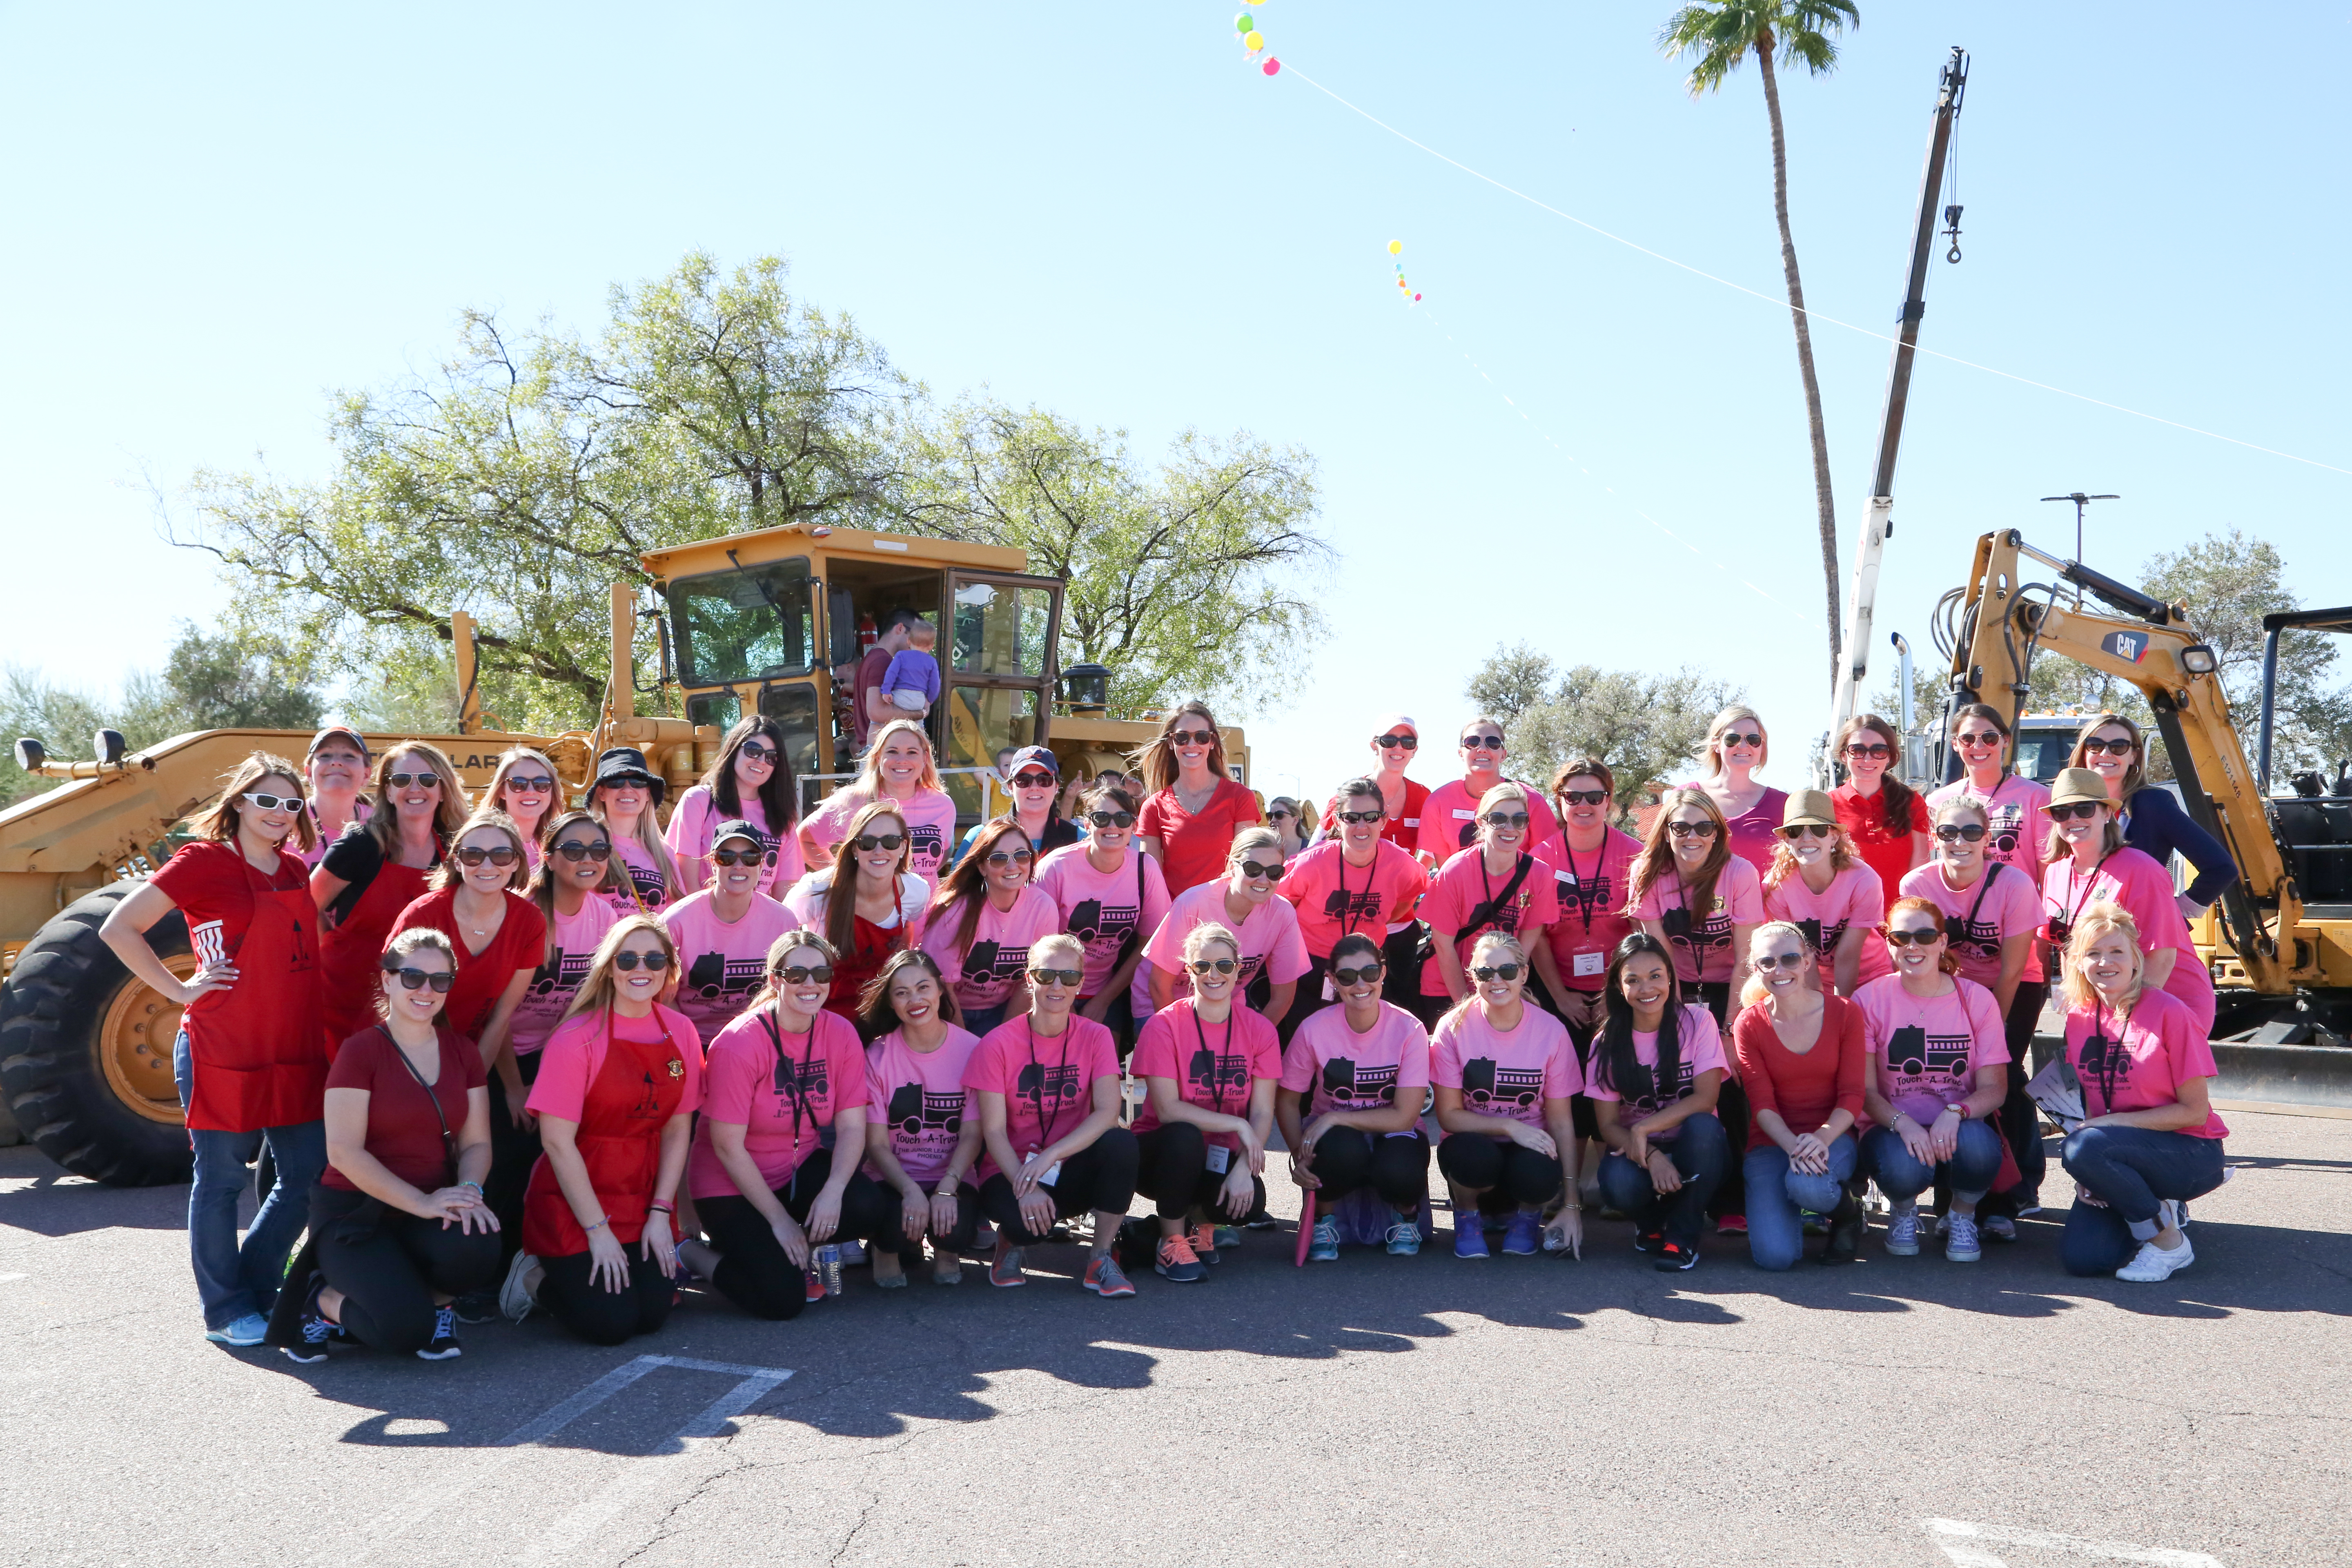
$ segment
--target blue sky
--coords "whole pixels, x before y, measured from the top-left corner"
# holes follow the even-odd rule
[[[806,298],[845,310],[942,397],[973,386],[1128,432],[1146,458],[1188,425],[1305,447],[1319,462],[1326,531],[1340,552],[1328,638],[1297,661],[1285,710],[1248,717],[1261,788],[1323,787],[1360,763],[1370,716],[1401,706],[1441,735],[1419,775],[1445,777],[1465,676],[1498,642],[1528,641],[1565,662],[1714,671],[1741,682],[1785,741],[1819,729],[1827,707],[1811,480],[1787,312],[1612,244],[1413,150],[1297,79],[1302,73],[1449,156],[1645,247],[1772,295],[1780,288],[1764,111],[1752,65],[1698,103],[1651,43],[1667,5],[1422,6],[1267,0],[1258,22],[1294,74],[1268,80],[1243,63],[1226,5],[1161,3],[1058,9],[961,5],[176,7],[0,6],[0,287],[13,305],[0,329],[0,506],[18,590],[0,658],[93,687],[161,662],[177,616],[208,617],[221,603],[203,560],[161,542],[156,510],[200,465],[322,475],[326,395],[434,364],[466,304],[592,325],[610,284],[660,273],[697,246],[728,262],[781,253]],[[1960,138],[1965,262],[1934,267],[1923,343],[1971,361],[2347,469],[2347,184],[2338,147],[2345,5],[2277,6],[2242,31],[2189,6],[1994,8],[1867,1],[1834,77],[1784,80],[1795,235],[1814,310],[1883,331],[1894,318],[1937,69],[1954,42],[1975,55]],[[1879,621],[1925,648],[1927,611],[1990,527],[2063,548],[2072,517],[2034,499],[2074,488],[2124,494],[2092,517],[2090,560],[2126,576],[2151,552],[2235,523],[2279,543],[2309,604],[2352,600],[2345,530],[2352,479],[1930,359],[1916,377]],[[1864,500],[1887,358],[1879,340],[1816,327],[1842,533]],[[1394,237],[1425,307],[1400,305],[1383,247]],[[1801,743],[1771,771],[1792,783]]]

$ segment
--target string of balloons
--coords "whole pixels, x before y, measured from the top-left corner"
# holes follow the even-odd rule
[[[1281,61],[1266,51],[1269,46],[1263,33],[1258,28],[1252,10],[1245,9],[1235,15],[1234,25],[1244,50],[1244,58],[1256,66],[1263,75],[1272,77],[1280,73]]]
[[[1421,302],[1422,293],[1412,289],[1404,276],[1402,262],[1394,263],[1397,287],[1407,295],[1406,303],[1412,304]],[[1402,248],[1402,240],[1393,239],[1388,242],[1387,249],[1391,258],[1400,256]]]

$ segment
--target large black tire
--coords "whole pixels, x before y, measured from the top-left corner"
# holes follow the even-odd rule
[[[24,1135],[67,1170],[112,1185],[135,1186],[187,1182],[193,1168],[185,1127],[135,1108],[110,1081],[103,1058],[102,1029],[129,988],[152,995],[100,940],[98,930],[113,908],[140,883],[119,882],[87,895],[50,920],[24,949],[0,994],[0,1088]],[[189,952],[184,920],[175,910],[146,933],[158,956],[168,959]]]

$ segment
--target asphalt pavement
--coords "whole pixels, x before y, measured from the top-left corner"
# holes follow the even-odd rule
[[[182,1231],[186,1189],[110,1190],[62,1173],[32,1149],[0,1150],[0,1436],[6,1457],[0,1563],[80,1563],[1055,1564],[1848,1564],[2032,1568],[2105,1561],[2233,1568],[2352,1563],[2352,1121],[2231,1113],[2236,1180],[2194,1208],[2198,1264],[2160,1287],[2068,1279],[2055,1264],[2056,1209],[1974,1265],[1885,1257],[1874,1226],[1862,1265],[1764,1275],[1736,1239],[1712,1240],[1690,1274],[1655,1274],[1620,1224],[1595,1223],[1583,1260],[1452,1258],[1448,1217],[1418,1259],[1350,1248],[1339,1263],[1293,1268],[1290,1233],[1255,1233],[1197,1287],[1139,1277],[1137,1299],[1105,1303],[1076,1287],[1076,1248],[1041,1248],[1026,1289],[992,1290],[972,1267],[961,1288],[877,1292],[864,1272],[795,1323],[763,1325],[692,1292],[663,1332],[611,1351],[579,1345],[545,1318],[467,1329],[462,1360],[435,1364],[351,1349],[313,1368],[203,1341]]]

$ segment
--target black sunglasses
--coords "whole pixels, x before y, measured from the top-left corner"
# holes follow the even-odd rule
[[[2004,739],[1998,731],[1963,731],[1955,737],[1956,743],[1962,748],[1978,749],[1989,746],[1998,746]]]
[[[660,973],[669,966],[670,960],[667,953],[659,951],[641,953],[630,950],[616,952],[613,960],[614,966],[624,971],[634,971],[641,966],[650,973]]]
[[[1727,731],[1719,737],[1720,742],[1725,746],[1740,745],[1751,747],[1761,747],[1766,738],[1761,732],[1745,733],[1735,731]]]
[[[899,834],[886,834],[862,836],[853,841],[855,849],[860,853],[869,853],[876,850],[897,851],[906,843],[906,836]]]
[[[1780,837],[1791,842],[1809,837],[1829,838],[1836,831],[1834,826],[1811,823],[1785,826],[1776,830]]]
[[[819,984],[829,984],[834,976],[833,967],[826,965],[811,966],[791,966],[780,968],[772,972],[772,978],[789,985],[797,985],[814,982]]]
[[[1499,965],[1474,967],[1471,972],[1474,978],[1483,983],[1496,979],[1508,981],[1517,979],[1521,973],[1521,966],[1515,963],[1507,963]]]
[[[1385,809],[1364,811],[1342,811],[1337,814],[1339,821],[1346,824],[1358,825],[1370,823],[1377,824],[1385,818]]]
[[[2064,821],[2078,818],[2087,821],[2093,819],[2102,807],[2097,802],[2076,802],[2061,805],[2052,805],[2046,808],[2047,815],[2054,821]]]
[[[1499,735],[1489,736],[1479,735],[1465,737],[1459,743],[1463,749],[1502,749],[1505,744],[1504,739]]]
[[[1587,791],[1563,791],[1556,797],[1562,805],[1570,806],[1579,805],[1601,805],[1609,803],[1610,794],[1604,790]]]
[[[428,972],[415,968],[385,965],[383,971],[388,974],[396,974],[403,988],[413,992],[427,985],[436,994],[446,994],[452,988],[456,976],[451,971]]]
[[[1531,818],[1528,813],[1507,813],[1496,811],[1485,816],[1482,820],[1488,825],[1498,827],[1525,828]]]
[[[1284,868],[1282,865],[1263,865],[1254,860],[1244,859],[1238,867],[1246,879],[1276,879],[1281,875]]]
[[[584,843],[574,840],[567,840],[554,846],[551,852],[575,864],[584,860],[592,860],[600,864],[608,860],[612,852],[609,842],[602,840]]]
[[[1213,731],[1171,731],[1168,738],[1172,744],[1211,746],[1216,743],[1217,738]]]
[[[1053,786],[1058,782],[1053,774],[1040,772],[1024,772],[1013,777],[1010,782],[1013,787],[1029,789]]]
[[[761,744],[753,741],[746,741],[739,748],[739,756],[758,763],[772,763],[781,753],[776,748]]]
[[[2086,755],[2098,754],[2110,754],[2119,756],[2128,756],[2137,749],[2136,743],[2128,740],[2111,740],[2104,741],[2095,738],[2084,741],[2082,748]]]
[[[509,868],[522,857],[509,846],[502,845],[494,848],[484,848],[478,847],[466,847],[454,851],[454,858],[467,868],[478,868],[486,860],[497,868]]]
[[[712,863],[719,867],[733,867],[739,865],[756,868],[767,863],[770,858],[765,851],[755,849],[740,851],[715,850],[710,857]]]
[[[1417,750],[1418,741],[1416,736],[1381,735],[1375,738],[1375,743],[1384,749]]]
[[[1332,979],[1338,985],[1345,986],[1379,981],[1383,973],[1383,965],[1377,961],[1355,969],[1334,967],[1330,972]]]
[[[1695,822],[1673,821],[1668,823],[1668,831],[1673,837],[1681,837],[1695,836],[1702,837],[1712,837],[1717,833],[1717,825],[1710,820]]]
[[[530,793],[548,793],[553,788],[554,779],[546,776],[526,777],[520,775],[510,775],[504,783],[504,788]]]
[[[1033,969],[1028,972],[1031,979],[1041,984],[1059,984],[1075,988],[1083,982],[1083,970],[1041,969]]]
[[[1123,811],[1097,811],[1090,814],[1089,819],[1096,826],[1123,829],[1130,827],[1136,820],[1134,813]]]
[[[1853,758],[1884,759],[1891,756],[1891,750],[1886,744],[1881,743],[1865,744],[1851,743],[1844,748],[1844,754]]]
[[[1965,825],[1947,824],[1937,826],[1934,837],[1943,842],[1965,841],[1973,844],[1983,838],[1988,831],[1982,825],[1973,824]]]
[[[1888,929],[1884,938],[1890,945],[1898,947],[1911,945],[1924,947],[1932,945],[1942,939],[1944,933],[1931,929]]]

